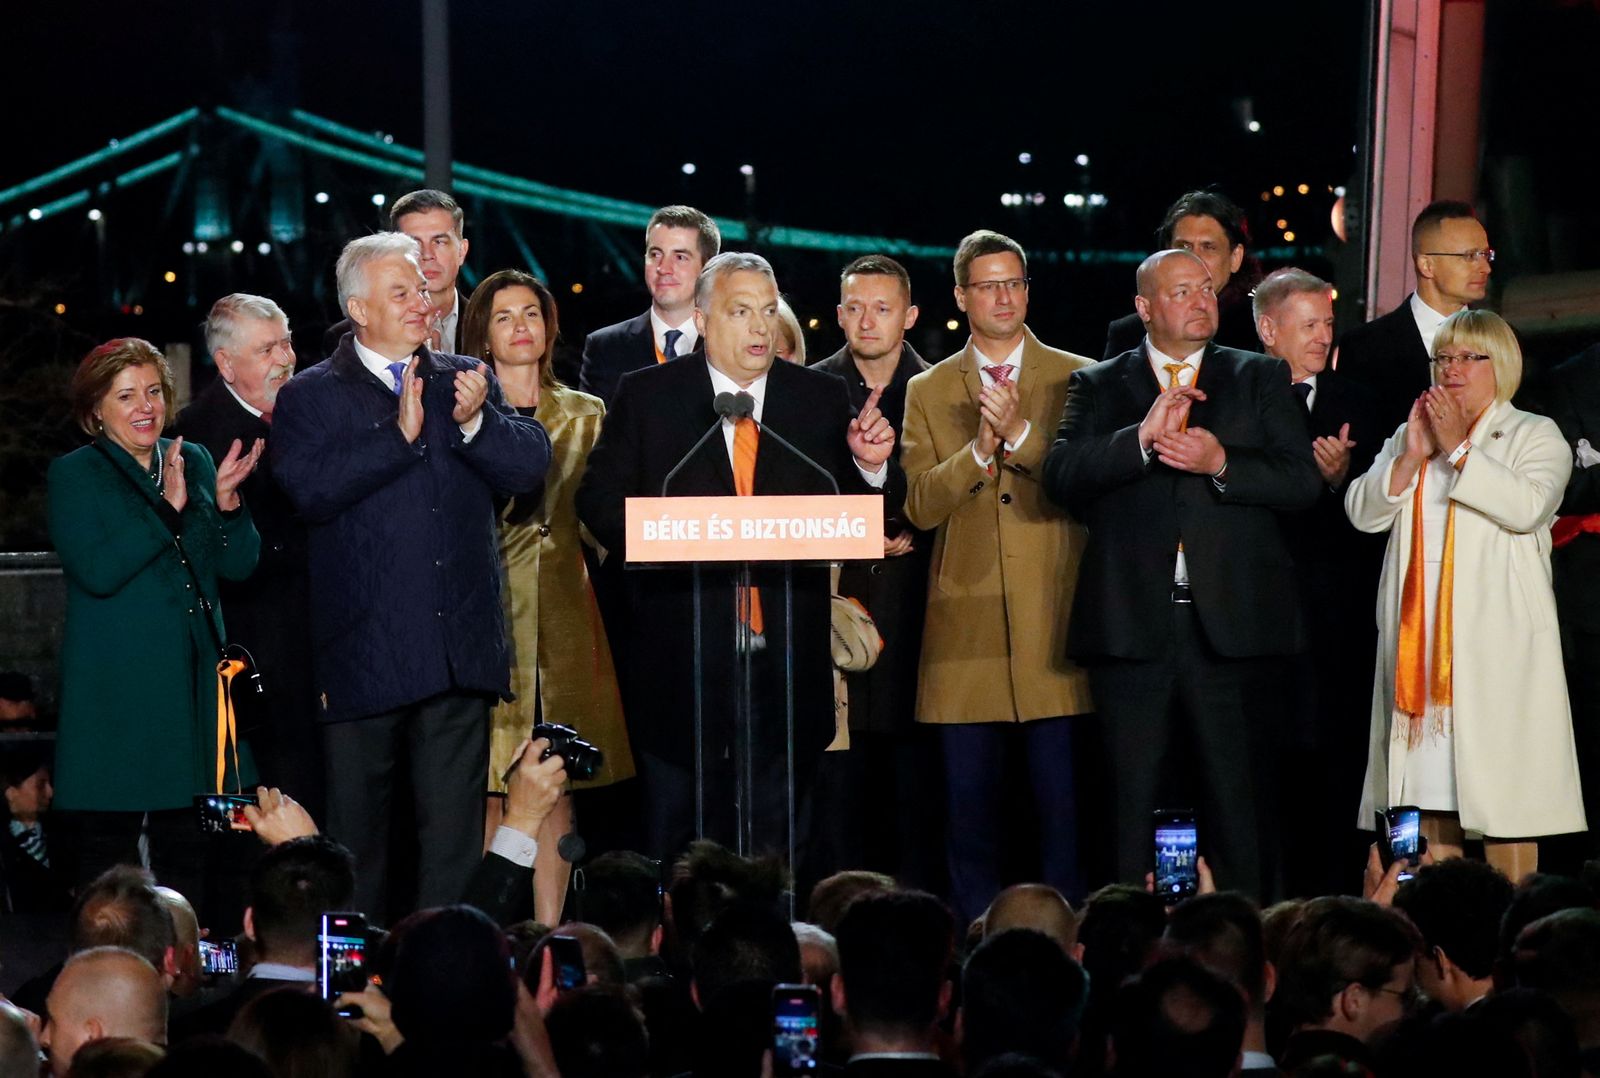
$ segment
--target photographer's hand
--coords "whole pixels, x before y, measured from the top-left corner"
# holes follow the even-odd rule
[[[292,839],[317,834],[318,828],[314,820],[302,806],[276,788],[257,787],[258,806],[244,805],[243,812],[255,833],[270,847]]]
[[[542,738],[535,741],[524,741],[518,757],[507,777],[507,795],[502,824],[533,838],[562,795],[567,777],[563,760],[559,755],[540,760],[549,742]]]

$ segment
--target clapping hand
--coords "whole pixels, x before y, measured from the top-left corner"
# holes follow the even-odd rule
[[[1349,423],[1343,423],[1336,438],[1325,436],[1314,439],[1312,447],[1317,465],[1326,483],[1331,487],[1337,488],[1346,478],[1350,462],[1350,450],[1356,443],[1349,439]]]
[[[1153,447],[1160,462],[1174,469],[1194,474],[1214,476],[1220,473],[1226,462],[1226,452],[1214,434],[1200,427],[1192,427],[1187,430],[1171,430],[1158,434],[1154,440]]]
[[[187,503],[187,491],[182,452],[183,439],[181,436],[173,440],[163,460],[162,486],[161,495],[175,511],[181,513]]]
[[[1465,441],[1470,430],[1472,420],[1466,414],[1454,395],[1442,387],[1434,386],[1425,391],[1419,401],[1421,414],[1426,419],[1438,452],[1452,452]]]
[[[1192,403],[1206,400],[1205,392],[1191,386],[1175,386],[1160,393],[1139,425],[1138,436],[1141,449],[1148,450],[1153,448],[1156,438],[1161,434],[1169,432],[1176,433],[1182,430],[1187,421]]]
[[[422,401],[424,381],[416,375],[418,360],[413,356],[402,375],[397,423],[407,443],[414,443],[420,435],[423,425],[424,413]]]
[[[872,391],[857,417],[850,422],[847,434],[847,443],[852,454],[863,469],[874,472],[890,458],[895,442],[895,433],[888,420],[878,408],[878,403],[885,387],[879,386]]]
[[[487,397],[488,388],[487,369],[486,365],[480,361],[475,369],[457,372],[454,383],[455,403],[451,418],[459,425],[466,426],[478,415]]]
[[[256,438],[248,454],[242,454],[242,441],[234,438],[228,452],[217,468],[215,491],[217,508],[222,511],[230,512],[239,507],[238,487],[256,469],[265,445],[264,439]]]

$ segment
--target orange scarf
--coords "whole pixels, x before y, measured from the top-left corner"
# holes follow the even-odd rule
[[[232,679],[247,668],[245,663],[235,658],[224,658],[217,665],[217,707],[215,785],[218,793],[225,792],[228,755],[231,746],[235,792],[242,793],[238,751],[239,743],[237,724],[231,693]]]
[[[1419,473],[1413,497],[1410,553],[1401,596],[1401,614],[1395,680],[1395,709],[1408,716],[1407,749],[1417,749],[1423,738],[1423,719],[1431,701],[1434,711],[1434,733],[1444,734],[1444,714],[1452,705],[1454,531],[1456,507],[1453,501],[1448,507],[1433,641],[1431,683],[1425,658],[1426,636],[1425,592],[1426,582],[1423,524],[1423,490],[1427,468],[1425,464]]]

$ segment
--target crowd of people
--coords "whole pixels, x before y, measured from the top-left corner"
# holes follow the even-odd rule
[[[980,229],[957,246],[952,283],[971,335],[961,351],[931,364],[905,339],[918,320],[908,270],[871,253],[841,269],[838,352],[807,365],[804,336],[764,257],[723,250],[715,221],[687,205],[661,208],[644,231],[645,314],[586,335],[578,389],[557,378],[558,301],[542,280],[511,268],[458,288],[470,247],[461,207],[445,192],[421,189],[393,202],[390,231],[351,240],[335,268],[341,312],[316,363],[298,371],[287,315],[268,297],[222,297],[204,324],[218,376],[177,416],[167,359],[146,341],[119,337],[86,356],[71,383],[72,414],[91,443],[50,468],[50,523],[69,594],[56,755],[8,754],[7,909],[72,909],[72,956],[32,1009],[79,1016],[78,995],[114,994],[129,1020],[44,1033],[63,1076],[80,1041],[125,1037],[148,1066],[190,1018],[186,1003],[158,1031],[152,989],[190,999],[197,928],[252,941],[251,997],[194,1008],[193,1019],[287,1074],[296,1050],[335,1066],[420,1074],[477,1057],[488,1073],[757,1074],[775,984],[806,982],[823,990],[823,1058],[853,1071],[1164,1074],[1314,1068],[1329,1054],[1379,1072],[1439,1037],[1492,1050],[1585,1043],[1586,964],[1555,949],[1588,946],[1580,917],[1506,935],[1505,909],[1594,908],[1584,883],[1538,875],[1538,838],[1584,831],[1598,717],[1584,580],[1600,528],[1588,482],[1594,353],[1525,390],[1519,341],[1483,301],[1495,254],[1471,205],[1438,201],[1412,227],[1417,289],[1398,309],[1335,340],[1332,285],[1295,266],[1259,275],[1241,210],[1216,192],[1186,193],[1170,207],[1098,360],[1044,344],[1028,326],[1028,253],[1011,237]],[[839,566],[626,568],[625,509],[629,497],[834,493],[883,499],[883,558]],[[395,928],[371,943],[377,977],[346,1020],[286,982],[311,981],[312,915],[342,908]],[[1183,805],[1198,822],[1202,895],[1170,909],[1145,889],[1156,812]],[[1374,859],[1362,898],[1279,899],[1355,891],[1362,831],[1403,805],[1418,809],[1430,867]],[[270,848],[194,826],[197,795],[242,791],[271,783],[244,813]],[[579,939],[594,987],[560,993],[537,924]],[[876,623],[875,659],[837,669],[838,607],[846,602]],[[120,902],[144,891],[184,909],[142,938]],[[607,920],[608,886],[644,892],[657,920]],[[710,841],[797,852],[792,865],[735,857]],[[805,922],[789,927],[782,895],[812,895]],[[748,676],[748,731],[736,726],[735,685]],[[735,782],[735,760],[748,746],[753,781]]]

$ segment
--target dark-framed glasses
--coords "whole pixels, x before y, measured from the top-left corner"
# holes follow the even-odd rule
[[[1029,287],[1030,279],[1026,277],[1018,277],[1009,279],[972,282],[965,286],[969,289],[975,290],[986,296],[993,296],[1003,291],[1009,294],[1025,291]]]
[[[1454,353],[1439,352],[1435,354],[1431,361],[1434,366],[1441,370],[1456,364],[1479,363],[1490,360],[1491,356],[1487,354],[1470,352]]]
[[[1459,252],[1423,252],[1424,255],[1435,257],[1454,257],[1463,259],[1472,264],[1483,262],[1492,264],[1495,260],[1496,254],[1495,250],[1491,248],[1483,248]]]

